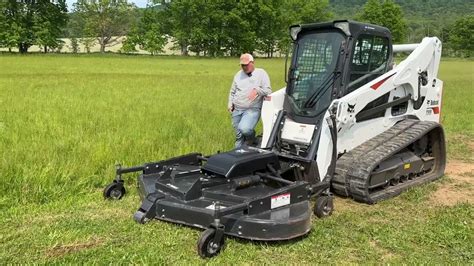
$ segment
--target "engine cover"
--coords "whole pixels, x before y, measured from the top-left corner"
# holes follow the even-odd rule
[[[211,174],[217,174],[229,178],[252,174],[257,171],[262,171],[266,170],[268,164],[272,165],[276,169],[280,168],[278,157],[275,153],[266,150],[250,147],[244,147],[235,149],[228,152],[216,154],[208,158],[207,163],[203,166],[201,168],[203,172]]]

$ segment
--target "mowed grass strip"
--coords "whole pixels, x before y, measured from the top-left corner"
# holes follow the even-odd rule
[[[226,105],[229,87],[233,76],[239,68],[237,59],[184,58],[180,57],[72,56],[51,55],[47,56],[0,56],[0,210],[0,261],[6,263],[38,262],[45,263],[203,263],[194,250],[200,231],[167,223],[153,221],[144,226],[136,224],[131,218],[139,203],[133,174],[127,180],[129,194],[120,202],[102,201],[101,188],[113,178],[114,164],[135,165],[196,151],[209,154],[230,149],[233,144],[233,131]],[[368,263],[470,263],[473,259],[473,206],[469,203],[459,203],[449,207],[432,204],[430,198],[437,189],[450,181],[450,176],[439,181],[410,191],[395,199],[369,206],[338,198],[334,215],[324,220],[314,219],[313,230],[306,238],[279,243],[265,243],[228,239],[226,250],[218,257],[208,261],[212,264],[233,263]],[[473,163],[474,61],[446,61],[441,63],[440,78],[444,80],[443,123],[447,135],[449,159]],[[284,59],[258,59],[257,65],[266,69],[270,75],[274,91],[284,86]]]

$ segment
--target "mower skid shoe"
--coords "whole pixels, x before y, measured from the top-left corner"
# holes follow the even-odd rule
[[[140,207],[135,213],[133,217],[136,222],[142,224],[144,224],[156,216],[156,205],[158,200],[164,197],[163,195],[157,193],[153,193],[144,198],[142,203]]]

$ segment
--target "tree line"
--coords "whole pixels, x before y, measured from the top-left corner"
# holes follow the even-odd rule
[[[346,3],[348,10],[355,10],[347,0],[243,0],[236,1],[224,0],[150,0],[146,8],[139,8],[126,0],[77,0],[69,10],[64,0],[0,0],[0,46],[8,49],[17,48],[19,52],[26,53],[31,46],[36,45],[41,47],[44,52],[59,50],[64,45],[60,38],[70,38],[72,52],[79,52],[80,43],[88,53],[93,45],[98,44],[101,52],[106,52],[108,47],[122,42],[121,53],[135,53],[139,47],[153,55],[163,53],[164,46],[171,40],[175,47],[183,56],[192,53],[202,56],[216,56],[237,55],[243,52],[258,53],[272,58],[276,52],[286,53],[291,43],[288,34],[288,27],[293,24],[317,22],[343,18],[333,7]],[[407,19],[401,6],[392,0],[355,0],[363,5],[351,14],[344,17],[389,27],[396,43],[420,41],[412,39],[412,32],[407,25],[411,23]],[[474,49],[473,43],[474,16],[469,14],[436,30],[446,47],[456,55],[471,56]],[[413,4],[409,0],[404,1]]]

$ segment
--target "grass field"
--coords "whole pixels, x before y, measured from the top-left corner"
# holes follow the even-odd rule
[[[409,191],[401,196],[373,206],[358,204],[346,199],[336,198],[334,215],[324,220],[314,219],[312,232],[302,240],[277,243],[251,242],[228,238],[226,250],[217,258],[206,261],[197,256],[195,246],[200,230],[154,221],[143,226],[135,223],[131,217],[140,203],[134,187],[134,175],[126,179],[130,193],[120,202],[109,202],[102,199],[102,187],[113,179],[114,164],[136,165],[194,151],[208,154],[232,148],[233,133],[225,106],[231,79],[239,67],[237,59],[204,59],[173,57],[77,56],[0,56],[0,230],[0,263],[150,263],[272,264],[355,263],[472,264],[474,257],[473,196],[474,172],[474,61],[442,61],[440,75],[444,82],[443,122],[447,134],[449,166],[446,176],[434,183]],[[274,90],[284,86],[284,59],[257,60],[270,75]]]

